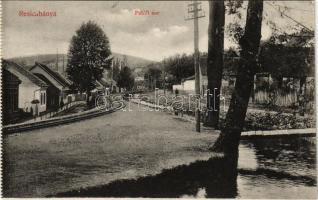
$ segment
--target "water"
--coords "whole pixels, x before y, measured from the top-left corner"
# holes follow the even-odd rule
[[[238,191],[238,197],[243,198],[311,198],[316,198],[317,194],[316,183],[316,138],[303,138],[288,139],[262,139],[250,141],[242,141],[240,147],[240,155],[238,165],[238,175],[237,179]]]
[[[234,169],[227,169],[229,165],[220,159],[211,159],[207,161],[199,161],[189,165],[180,166],[170,170],[166,170],[158,175],[145,177],[145,178],[116,181],[106,185],[61,194],[57,196],[102,197],[175,197],[198,198],[276,198],[284,199],[287,198],[309,199],[308,198],[314,199],[317,197],[316,180],[316,145],[315,138],[286,138],[282,139],[262,139],[250,141],[242,141],[239,148],[239,154],[238,167]]]
[[[228,194],[220,194],[226,197],[249,199],[261,199],[259,198],[273,199],[277,198],[282,199],[317,199],[316,160],[316,138],[300,138],[266,139],[260,139],[248,141],[241,141],[239,149],[238,173],[234,187]],[[199,188],[196,194],[188,196],[186,194],[182,197],[196,197],[200,198],[205,197],[212,198],[219,197],[214,194],[210,195],[206,192],[206,188]]]
[[[241,141],[239,149],[238,172],[236,183],[233,183],[232,189],[226,194],[219,194],[215,197],[215,193],[207,192],[206,188],[202,187],[197,190],[196,194],[188,196],[189,195],[183,195],[180,197],[194,197],[201,198],[205,197],[212,198],[219,197],[244,198],[254,199],[263,198],[270,199],[274,198],[285,199],[289,198],[298,199],[317,199],[316,164],[316,138],[300,138],[266,139],[262,139],[247,141]]]

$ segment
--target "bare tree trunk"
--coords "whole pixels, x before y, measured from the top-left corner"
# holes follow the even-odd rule
[[[210,10],[209,19],[209,26],[208,33],[209,37],[208,46],[207,70],[208,82],[208,88],[209,93],[207,97],[208,106],[207,104],[208,111],[208,115],[205,124],[207,126],[213,127],[217,129],[219,120],[220,100],[220,92],[222,80],[223,66],[224,40],[224,32],[225,14],[225,10],[224,1],[214,0],[210,0],[209,3]]]
[[[245,118],[248,106],[250,96],[253,85],[253,79],[255,72],[257,64],[257,58],[259,50],[261,35],[262,18],[263,8],[263,0],[249,0],[248,5],[247,16],[246,21],[245,32],[243,36],[240,41],[241,51],[240,56],[240,60],[235,88],[234,92],[233,92],[228,112],[226,117],[225,126],[216,142],[211,150],[223,152],[227,155],[230,155],[237,151],[239,143],[241,132],[244,125]]]

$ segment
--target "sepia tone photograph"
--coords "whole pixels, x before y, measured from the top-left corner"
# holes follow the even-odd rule
[[[254,0],[132,1],[17,1],[1,1],[1,121],[2,157],[1,196],[7,198],[100,198],[187,198],[266,199],[317,199],[317,169],[315,59],[315,1]]]

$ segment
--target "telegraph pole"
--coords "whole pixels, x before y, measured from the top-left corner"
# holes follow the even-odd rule
[[[58,73],[58,50],[57,48],[56,55],[56,70]]]
[[[110,91],[109,89],[110,93],[114,92],[112,91],[113,89],[113,82],[114,74],[113,76],[114,64],[114,56],[111,61],[111,78]]]
[[[65,63],[64,65],[65,60],[64,53],[63,55],[63,62],[62,75],[65,75]]]
[[[188,5],[188,16],[185,20],[193,20],[194,22],[194,58],[195,78],[195,93],[196,103],[195,110],[196,130],[198,132],[200,132],[200,107],[199,109],[200,101],[200,68],[199,64],[200,60],[199,49],[199,23],[198,19],[204,17],[205,17],[205,15],[203,11],[202,12],[201,2],[195,0],[189,4]]]

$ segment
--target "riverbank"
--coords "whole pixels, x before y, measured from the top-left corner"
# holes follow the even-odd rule
[[[238,167],[229,168],[229,164],[220,157],[213,157],[207,160],[193,162],[187,165],[181,165],[171,169],[167,169],[158,174],[132,179],[121,179],[113,181],[109,183],[92,187],[88,187],[50,195],[50,197],[124,197],[162,198],[231,198],[254,199],[260,199],[265,197],[271,199],[288,199],[292,198],[303,199],[314,199],[316,196],[316,188],[317,184],[316,175],[316,145],[315,138],[271,139],[266,139],[247,141],[241,141],[239,148]]]
[[[242,140],[246,140],[262,138],[280,138],[280,137],[284,138],[289,137],[289,138],[294,137],[315,137],[316,135],[316,128],[310,128],[306,129],[292,129],[280,130],[260,131],[250,131],[242,132],[241,134],[241,138]]]

